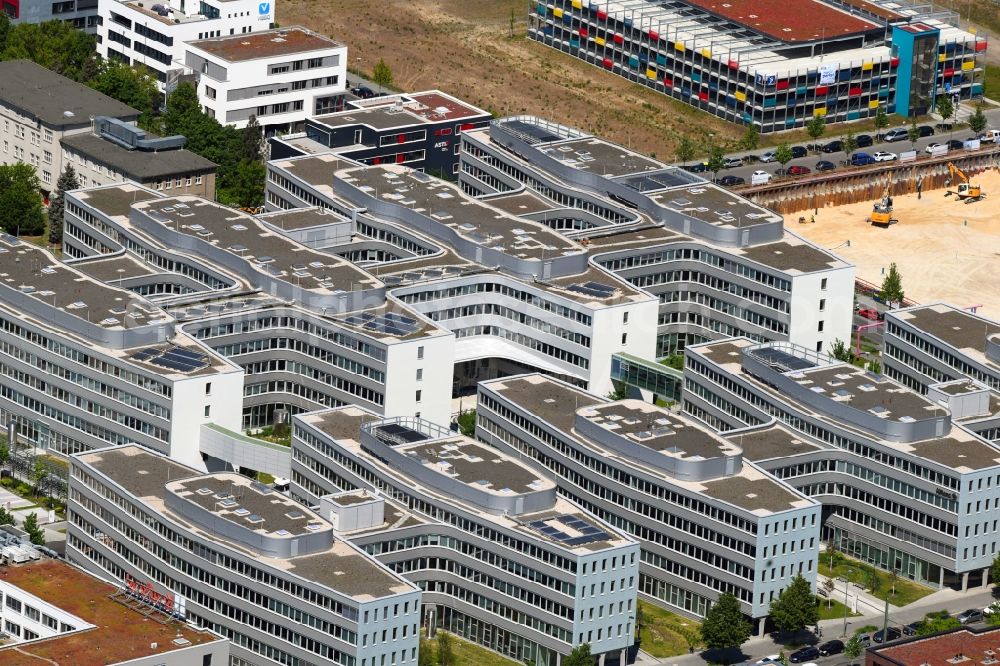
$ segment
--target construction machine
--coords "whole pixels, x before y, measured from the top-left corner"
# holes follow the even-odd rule
[[[873,205],[873,211],[867,221],[873,225],[878,226],[887,227],[898,222],[898,219],[892,217],[893,207],[893,200],[891,194],[892,181],[888,177],[883,191],[881,199]]]
[[[957,179],[959,182],[955,191],[950,190],[946,191],[945,196],[950,196],[954,194],[957,198],[967,204],[979,201],[983,199],[986,195],[978,184],[970,184],[968,176],[959,168],[952,163],[949,162],[947,166],[949,170],[949,177],[945,182],[946,187],[950,186],[953,181]]]

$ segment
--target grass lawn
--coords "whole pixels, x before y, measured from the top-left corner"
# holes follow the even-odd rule
[[[688,653],[691,646],[697,647],[701,643],[700,624],[640,600],[638,604],[642,617],[642,626],[640,631],[641,649],[657,658],[664,658]]]
[[[1000,94],[1000,66],[996,65],[986,64],[985,66],[984,83],[987,94],[993,96]]]
[[[843,603],[835,600],[829,600],[822,597],[817,597],[819,601],[819,616],[820,620],[835,619],[839,619],[844,617],[845,607]],[[849,613],[849,617],[860,616],[860,613]]]
[[[865,585],[865,589],[874,596],[883,600],[888,599],[890,603],[896,606],[905,606],[916,601],[933,592],[934,590],[904,578],[898,578],[893,584],[889,573],[837,553],[837,562],[834,567],[833,577],[843,577],[854,583]],[[817,572],[830,577],[830,556],[824,552],[820,554],[820,564]],[[877,577],[876,589],[872,591],[871,576]],[[837,580],[837,589],[842,593],[844,584]]]
[[[512,660],[472,643],[455,636],[453,641],[456,666],[516,666],[521,663]]]

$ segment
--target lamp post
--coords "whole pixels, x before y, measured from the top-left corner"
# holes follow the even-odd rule
[[[847,570],[847,575],[845,578],[845,600],[844,604],[845,608],[844,615],[844,625],[842,637],[847,637],[848,613],[849,610],[848,593],[850,578],[853,573],[853,569],[849,568]]]

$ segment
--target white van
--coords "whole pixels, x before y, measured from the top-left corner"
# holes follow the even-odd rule
[[[1000,142],[1000,130],[985,130],[979,137],[980,143],[996,143]]]

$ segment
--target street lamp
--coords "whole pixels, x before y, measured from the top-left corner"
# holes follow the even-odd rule
[[[847,637],[848,613],[849,606],[848,597],[848,592],[850,580],[853,573],[853,569],[849,568],[847,570],[847,575],[845,578],[845,600],[844,604],[845,608],[844,615],[844,625],[842,637]]]

